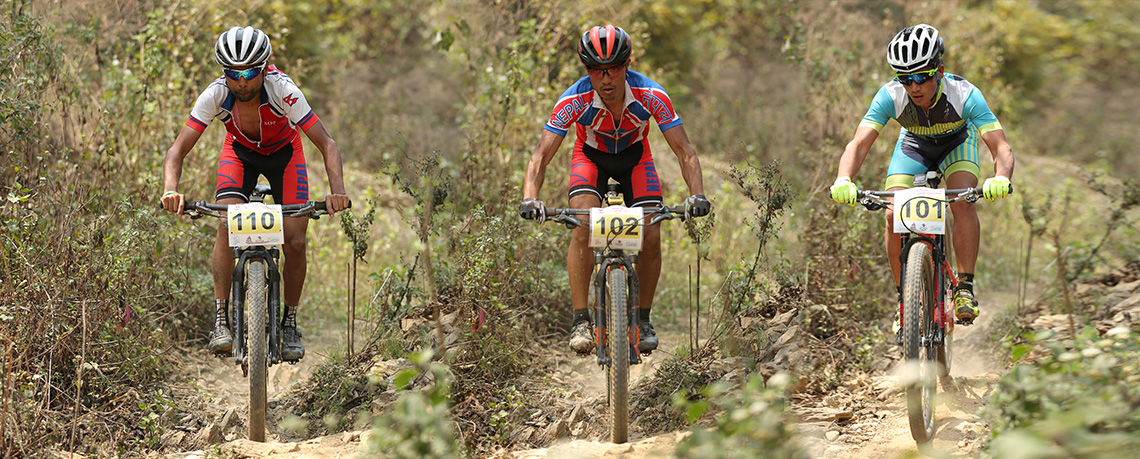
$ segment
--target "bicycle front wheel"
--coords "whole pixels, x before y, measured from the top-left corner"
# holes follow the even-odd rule
[[[616,443],[625,443],[628,438],[628,396],[630,345],[629,309],[626,270],[619,268],[611,268],[607,275],[607,315],[608,347],[611,359],[608,374],[610,409],[612,416],[612,429],[611,442]]]
[[[249,382],[250,386],[249,427],[248,434],[250,441],[265,442],[266,407],[267,401],[266,386],[267,366],[266,362],[267,354],[267,287],[266,264],[260,261],[249,261],[245,267],[246,306],[250,314],[247,322]]]
[[[929,442],[934,432],[933,416],[937,366],[931,340],[934,323],[934,312],[937,290],[934,284],[934,269],[930,247],[922,242],[910,246],[905,272],[903,320],[904,367],[903,379],[907,400],[908,417],[913,439],[920,443]]]

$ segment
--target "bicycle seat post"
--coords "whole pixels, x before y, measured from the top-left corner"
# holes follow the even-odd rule
[[[612,179],[607,184],[607,188],[608,190],[605,197],[605,203],[609,205],[619,205],[623,203],[622,195],[618,188],[621,185]]]

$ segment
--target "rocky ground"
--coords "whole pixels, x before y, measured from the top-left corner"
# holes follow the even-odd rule
[[[688,431],[660,431],[659,425],[634,415],[629,444],[608,444],[605,414],[605,378],[591,359],[555,352],[544,362],[535,362],[548,373],[531,381],[518,381],[524,391],[546,390],[539,400],[512,413],[516,429],[511,434],[512,443],[541,446],[531,449],[502,450],[488,455],[495,458],[668,457]],[[187,452],[168,454],[166,458],[244,457],[259,458],[360,457],[370,433],[360,430],[293,442],[271,431],[267,444],[245,441],[246,382],[239,369],[198,350],[187,349],[181,381],[174,384],[179,408],[169,416],[179,424],[164,437],[167,444]],[[844,373],[844,381],[825,395],[793,395],[793,406],[801,442],[811,456],[823,458],[910,457],[919,452],[910,434],[897,369],[901,354],[898,349],[884,344],[874,349],[881,356],[871,359],[863,371]],[[975,326],[955,328],[952,376],[942,380],[937,398],[935,439],[926,454],[941,457],[973,457],[977,454],[989,429],[979,415],[992,386],[1004,371],[1004,365],[994,355],[995,327],[984,314]],[[759,334],[759,354],[766,356],[760,373],[803,367],[826,372],[829,353],[812,349],[828,345],[800,329],[807,308],[788,308],[763,320],[744,318],[742,328]],[[1074,287],[1073,299],[1086,314],[1075,317],[1077,322],[1087,318],[1102,332],[1121,326],[1140,331],[1140,267],[1132,267]],[[340,343],[336,335],[315,333],[307,337],[310,353],[300,366],[277,366],[270,371],[270,425],[287,422],[288,410],[280,405],[279,398],[309,374],[313,367]],[[663,347],[632,373],[634,385],[650,379],[659,365],[681,345],[688,346],[685,330],[665,328],[662,332]],[[1023,313],[1027,328],[1069,334],[1069,316],[1042,314],[1030,305]],[[743,380],[739,360],[723,359],[711,362],[708,371],[718,379],[738,384]],[[387,377],[412,364],[404,360],[376,361],[372,371]],[[366,407],[376,413],[384,412],[397,395],[382,393]],[[1015,299],[1008,295],[994,297],[999,304],[1012,304]]]

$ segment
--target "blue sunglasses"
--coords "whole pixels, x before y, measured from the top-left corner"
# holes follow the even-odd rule
[[[928,81],[934,79],[938,69],[932,69],[932,70],[916,72],[907,74],[896,74],[895,80],[906,86],[910,86],[912,83],[917,84],[923,84]]]
[[[230,79],[236,81],[240,78],[245,78],[247,81],[257,77],[265,67],[264,65],[260,67],[255,67],[243,70],[237,70],[226,68],[224,70],[225,75]]]

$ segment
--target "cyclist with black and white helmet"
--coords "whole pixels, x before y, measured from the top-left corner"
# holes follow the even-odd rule
[[[895,119],[902,127],[887,173],[884,189],[893,190],[913,187],[913,176],[937,169],[944,175],[947,188],[976,187],[981,174],[979,140],[985,143],[995,162],[994,176],[986,179],[982,186],[984,198],[992,200],[1008,195],[1014,166],[1014,156],[1001,125],[988,106],[980,90],[963,77],[945,72],[944,63],[945,43],[936,29],[926,23],[902,29],[887,46],[887,61],[897,76],[880,88],[841,157],[836,180],[830,191],[834,201],[850,204],[856,203],[857,187],[852,181],[881,130],[890,119]],[[968,324],[978,317],[980,310],[975,299],[973,282],[980,237],[980,226],[974,204],[961,200],[950,205],[954,218],[952,237],[960,283],[954,293],[955,315],[959,322]],[[892,231],[893,211],[888,207],[886,218],[886,244],[889,261],[898,287],[900,268],[899,254],[901,250],[899,236]],[[894,328],[897,336],[900,325],[896,316]]]
[[[661,185],[652,158],[648,141],[650,122],[655,121],[678,160],[681,172],[691,195],[684,203],[689,216],[702,216],[709,213],[711,205],[704,195],[700,162],[669,97],[661,86],[644,75],[629,69],[632,45],[629,35],[618,26],[594,26],[583,33],[577,44],[577,54],[587,74],[567,89],[557,101],[527,167],[520,213],[523,218],[543,220],[544,203],[538,199],[546,169],[571,127],[577,131],[570,169],[569,204],[571,208],[600,207],[610,177],[620,183],[626,206],[663,206]],[[589,231],[582,228],[574,228],[567,257],[574,320],[569,345],[577,353],[587,353],[595,346],[586,305],[593,266],[593,252],[588,246]],[[661,269],[660,228],[655,225],[644,228],[644,243],[636,269],[640,281],[639,300],[640,328],[637,332],[641,352],[650,352],[658,347],[658,340],[649,316]]]
[[[217,173],[216,198],[218,205],[248,202],[259,175],[264,175],[271,185],[274,202],[280,204],[304,203],[309,197],[309,181],[299,131],[303,132],[322,153],[331,193],[325,199],[330,215],[345,209],[349,202],[343,183],[341,157],[337,145],[310,107],[303,93],[288,76],[269,63],[273,48],[269,38],[262,30],[251,27],[234,27],[220,34],[214,50],[215,61],[222,67],[223,75],[210,83],[198,98],[172,146],[166,152],[164,163],[164,192],[161,199],[164,209],[181,214],[186,199],[178,190],[184,159],[213,119],[223,122],[226,133]],[[296,315],[306,275],[306,232],[308,219],[297,218],[284,220],[283,269],[285,311],[282,332],[282,358],[287,361],[300,360],[304,355],[301,333],[296,324]],[[216,315],[214,328],[210,335],[209,349],[216,353],[231,353],[233,337],[226,323],[234,262],[224,225],[219,228],[212,255]]]

